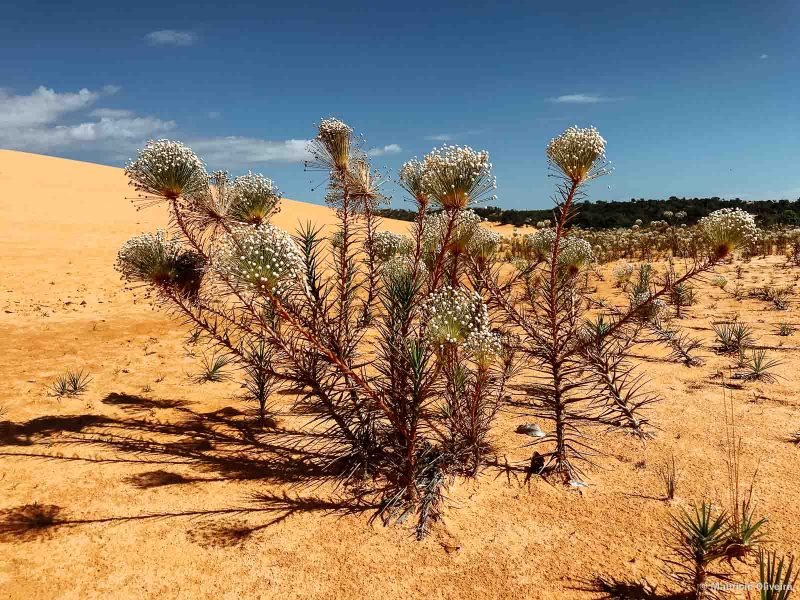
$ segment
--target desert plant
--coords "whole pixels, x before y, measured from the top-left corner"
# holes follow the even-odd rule
[[[54,396],[59,397],[69,396],[69,397],[81,395],[86,391],[91,380],[90,375],[82,370],[70,370],[65,373],[57,377],[49,386],[50,393]]]
[[[326,428],[313,449],[302,446],[304,456],[320,456],[320,471],[341,481],[357,495],[374,499],[384,520],[404,521],[414,515],[418,537],[424,535],[441,510],[444,486],[457,474],[475,475],[493,451],[489,430],[514,368],[514,351],[491,327],[482,296],[470,288],[476,265],[491,258],[498,239],[475,234],[480,220],[468,207],[486,197],[495,186],[487,153],[448,145],[404,166],[399,179],[419,208],[410,238],[380,233],[375,209],[383,199],[378,190],[380,182],[345,122],[324,118],[309,148],[308,169],[324,171],[328,182],[326,199],[339,220],[330,244],[325,244],[321,229],[306,223],[292,236],[267,222],[278,208],[276,187],[266,178],[250,174],[231,183],[218,173],[201,185],[196,180],[201,162],[182,145],[178,154],[186,168],[172,169],[162,182],[159,169],[144,168],[138,162],[161,164],[157,145],[128,167],[133,185],[149,194],[145,202],[165,202],[171,216],[171,232],[131,242],[119,253],[118,268],[129,282],[147,284],[155,301],[178,314],[215,351],[205,369],[217,374],[230,363],[244,379],[247,398],[258,403],[259,417],[264,422],[272,392],[288,389],[297,394],[293,411]]]
[[[695,302],[695,292],[693,287],[687,284],[683,283],[673,287],[670,296],[670,300],[675,309],[675,315],[678,319],[683,317],[683,309],[694,304]]]
[[[674,499],[677,485],[679,478],[678,471],[675,459],[674,453],[671,453],[669,458],[657,467],[656,472],[664,487],[665,495],[665,499],[670,500]]]
[[[788,600],[798,580],[798,574],[794,569],[794,556],[789,555],[788,559],[784,556],[778,557],[777,553],[760,550],[759,555],[759,587],[761,600]]]
[[[710,570],[714,562],[725,556],[725,546],[728,536],[727,514],[723,511],[717,513],[711,504],[704,501],[699,505],[693,505],[691,512],[683,509],[676,515],[672,515],[673,551],[676,557],[665,561],[672,571],[673,577],[691,593],[693,598],[700,599],[714,597],[713,590],[709,584],[709,578],[720,575]]]
[[[721,323],[712,324],[712,329],[716,336],[719,351],[725,353],[741,352],[748,347],[753,345],[755,341],[752,331],[752,327],[744,323],[737,321]]]
[[[703,360],[694,354],[696,350],[702,347],[702,342],[685,333],[672,328],[667,320],[657,318],[649,321],[648,326],[655,335],[657,341],[665,345],[669,348],[670,352],[668,359],[675,362],[681,363],[688,367],[699,366],[703,364]]]
[[[219,382],[224,381],[230,377],[224,372],[225,368],[234,363],[234,358],[229,354],[213,354],[211,355],[203,355],[201,360],[202,364],[202,372],[194,378],[197,383],[209,382]]]
[[[750,354],[743,352],[740,357],[739,366],[744,370],[736,375],[746,381],[763,381],[767,383],[771,383],[775,381],[777,377],[770,371],[783,363],[779,359],[767,359],[766,350],[762,349],[751,349]]]
[[[796,331],[796,327],[791,323],[787,321],[784,321],[777,324],[776,331],[777,335],[784,337],[790,336]]]
[[[631,306],[623,312],[609,304],[601,305],[606,318],[587,328],[584,319],[590,303],[585,277],[580,276],[581,268],[588,264],[590,256],[579,243],[562,258],[573,236],[567,231],[587,183],[607,172],[604,159],[605,141],[596,130],[571,127],[548,144],[547,154],[551,169],[560,180],[556,192],[555,227],[537,236],[538,257],[520,266],[508,279],[501,276],[500,269],[486,269],[490,307],[511,334],[518,336],[517,348],[525,365],[535,373],[534,379],[525,387],[532,416],[551,422],[550,432],[533,443],[551,447],[545,455],[536,453],[530,463],[543,463],[536,473],[554,476],[577,485],[584,464],[593,450],[588,437],[588,428],[597,424],[637,431],[645,421],[637,413],[656,398],[641,391],[643,380],[631,375],[626,359],[633,344],[644,341],[641,336],[642,322],[659,313],[672,289],[711,267],[719,259],[715,254],[693,265],[683,275],[656,282],[651,265],[641,265],[629,287]],[[631,386],[626,392],[620,385]]]

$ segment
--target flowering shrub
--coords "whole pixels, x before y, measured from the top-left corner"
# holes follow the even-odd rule
[[[714,212],[700,220],[699,224],[705,240],[709,246],[710,252],[719,257],[725,257],[732,253],[736,248],[755,241],[758,234],[758,229],[752,215],[740,209],[730,209],[726,208]]]

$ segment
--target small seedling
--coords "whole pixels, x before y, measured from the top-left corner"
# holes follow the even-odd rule
[[[55,381],[50,384],[49,389],[52,395],[58,397],[74,397],[82,394],[88,389],[88,385],[91,381],[91,377],[81,369],[78,371],[69,370],[64,374],[57,377]]]

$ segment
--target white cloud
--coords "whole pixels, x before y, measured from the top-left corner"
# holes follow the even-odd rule
[[[198,39],[198,35],[194,32],[168,29],[169,30],[161,30],[150,32],[143,37],[147,43],[154,46],[189,46],[195,43]]]
[[[382,147],[377,147],[367,150],[367,155],[371,157],[376,157],[389,154],[395,154],[401,152],[402,148],[397,144],[389,144]]]
[[[41,86],[29,95],[11,95],[0,89],[0,127],[22,127],[39,126],[55,122],[64,114],[86,108],[97,100],[99,94],[84,88],[74,93],[58,93],[51,89]]]
[[[554,103],[585,104],[591,104],[618,100],[618,98],[613,98],[599,95],[577,94],[568,94],[550,98],[547,100]]]
[[[120,88],[107,86],[99,91],[91,91],[85,88],[75,92],[60,93],[42,86],[27,95],[13,95],[0,91],[0,147],[22,150],[45,152],[60,148],[119,150],[135,149],[135,145],[153,134],[168,131],[175,127],[175,123],[149,116],[143,117],[137,116],[131,111],[117,109],[97,108],[84,117],[77,116],[86,111],[104,95],[116,92]]]
[[[273,162],[300,163],[310,158],[307,148],[309,140],[297,139],[281,140],[267,140],[235,136],[222,137],[191,140],[187,143],[208,163],[214,167],[221,167],[233,169],[255,164]]]
[[[760,60],[761,58],[762,60],[768,58],[769,55],[767,54],[761,54],[760,56]]]
[[[90,111],[89,115],[104,118],[122,118],[135,116],[134,115],[133,111],[122,109],[100,108]]]
[[[453,139],[453,134],[443,133],[441,134],[436,134],[425,136],[424,140],[425,139],[431,141],[449,141]]]

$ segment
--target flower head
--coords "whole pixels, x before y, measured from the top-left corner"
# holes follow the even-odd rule
[[[413,245],[412,239],[407,236],[389,231],[377,231],[373,238],[372,246],[376,259],[381,262],[385,262],[397,255],[406,255],[411,252]]]
[[[191,196],[205,191],[208,185],[208,176],[203,163],[191,149],[179,142],[162,139],[155,141],[148,141],[144,149],[140,151],[138,158],[127,163],[125,172],[134,188],[147,194],[170,200],[174,200],[181,196]]]
[[[738,208],[725,208],[713,212],[708,216],[701,219],[699,223],[704,239],[709,246],[712,255],[719,259],[729,255],[737,248],[757,240],[758,234],[758,228],[752,215]]]
[[[395,290],[402,289],[400,290],[415,289],[415,284],[425,279],[428,273],[426,267],[420,262],[417,266],[417,281],[413,281],[414,271],[414,262],[410,257],[402,255],[398,255],[389,259],[383,266],[381,275],[387,288]]]
[[[501,337],[498,333],[492,332],[487,329],[482,329],[471,332],[467,338],[464,346],[475,362],[482,366],[487,366],[502,354],[503,349]]]
[[[189,297],[197,296],[203,275],[203,258],[198,254],[183,248],[177,239],[168,239],[163,229],[153,233],[145,233],[130,239],[119,250],[115,267],[127,281],[147,283],[163,289],[173,289]]]
[[[431,343],[437,346],[463,343],[475,332],[485,331],[489,329],[488,311],[479,294],[470,290],[446,286],[428,296],[423,304],[423,321],[426,325],[426,334]]]
[[[491,176],[491,167],[488,152],[475,150],[466,146],[444,145],[425,156],[422,164],[421,185],[430,198],[445,210],[456,210],[465,208],[478,202],[496,187],[495,178]]]
[[[467,252],[475,258],[485,260],[491,258],[497,251],[501,244],[502,236],[497,232],[479,226],[474,231],[467,245]]]
[[[429,214],[425,218],[423,226],[423,244],[425,253],[428,258],[435,256],[440,252],[447,236],[449,220],[453,220],[447,241],[447,246],[459,252],[465,252],[473,236],[480,227],[481,219],[474,211],[468,209],[449,214],[442,212]]]
[[[334,167],[345,170],[349,166],[350,154],[350,149],[353,130],[341,120],[331,117],[322,120],[319,125],[317,138],[329,155]]]
[[[291,236],[286,232],[270,224],[263,223],[255,227],[243,226],[235,229],[224,237],[214,261],[215,270],[222,275],[249,288],[279,295],[290,288],[303,274],[303,261],[301,253]]]
[[[570,180],[576,184],[604,173],[603,169],[595,170],[598,161],[603,161],[605,154],[605,141],[594,127],[584,128],[572,126],[559,136],[549,142],[546,152],[548,161],[559,170]]]
[[[229,216],[238,221],[255,225],[267,222],[274,212],[280,199],[279,192],[272,181],[260,174],[249,172],[247,174],[236,178],[233,183],[230,190],[231,198],[231,204],[229,210]]]
[[[559,244],[558,264],[574,275],[581,269],[594,261],[594,255],[590,242],[573,235],[560,237]],[[552,260],[553,247],[557,232],[551,228],[537,230],[531,234],[527,234],[524,238],[526,249],[534,260],[541,261],[548,261]]]
[[[419,205],[427,204],[428,196],[423,177],[423,163],[415,159],[403,164],[399,172],[400,185],[413,196]]]

